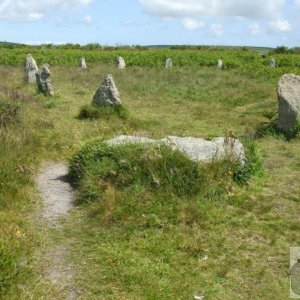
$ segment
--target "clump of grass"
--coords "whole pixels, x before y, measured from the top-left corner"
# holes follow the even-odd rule
[[[119,106],[103,107],[101,108],[96,106],[92,104],[88,104],[81,107],[78,118],[81,119],[95,119],[106,118],[112,116],[116,116],[122,119],[127,119],[129,114],[127,110],[127,109],[120,105]]]
[[[275,137],[287,140],[288,141],[299,136],[300,132],[300,119],[296,122],[295,126],[291,130],[287,131],[282,130],[277,127],[277,119],[273,119],[269,122],[259,127],[256,134],[258,138],[269,136]]]
[[[261,166],[255,147],[249,147],[249,157],[245,166],[243,166],[228,159],[213,162],[209,164],[201,164],[191,160],[182,153],[178,151],[174,151],[167,146],[141,145],[134,145],[128,144],[111,147],[101,140],[97,140],[87,145],[74,156],[70,164],[70,175],[74,184],[78,187],[80,196],[78,201],[93,201],[101,198],[101,197],[110,186],[117,190],[130,189],[140,187],[147,190],[151,193],[155,193],[161,195],[171,195],[175,197],[191,197],[196,195],[200,195],[206,199],[215,200],[233,184],[233,179],[239,182],[246,182],[250,177],[256,173]]]
[[[140,185],[152,190],[160,189],[176,195],[193,195],[199,191],[203,183],[204,175],[198,167],[197,163],[190,160],[181,153],[177,151],[173,151],[165,146],[135,145],[123,145],[111,147],[101,141],[97,141],[83,148],[73,159],[70,166],[70,174],[73,179],[75,184],[82,186],[89,182],[89,176],[96,176],[99,180],[100,190],[104,190],[109,185],[113,185],[118,189],[123,189],[132,186]],[[88,199],[94,198],[89,195]]]
[[[20,106],[19,102],[13,101],[9,101],[4,99],[0,99],[0,127],[5,127],[9,125],[14,124],[20,121]]]
[[[241,165],[237,165],[237,167],[233,175],[234,180],[239,183],[243,184],[247,182],[252,176],[259,176],[263,175],[264,171],[263,170],[263,163],[262,159],[261,154],[256,144],[252,139],[248,138],[244,138],[243,141],[245,152],[247,159],[244,166]]]

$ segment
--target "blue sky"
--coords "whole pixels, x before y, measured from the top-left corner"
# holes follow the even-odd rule
[[[179,0],[22,0],[0,0],[0,41],[6,41],[28,43],[79,43],[83,44],[96,42],[105,45],[127,45],[176,44],[238,45],[269,46],[285,45],[291,47],[300,45],[300,0]]]

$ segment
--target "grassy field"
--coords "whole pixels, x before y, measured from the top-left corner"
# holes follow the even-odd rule
[[[260,130],[269,126],[276,116],[277,107],[276,86],[280,74],[289,70],[279,68],[273,71],[259,72],[238,69],[218,70],[212,67],[176,67],[169,69],[133,66],[124,70],[118,70],[111,64],[94,65],[83,73],[75,67],[56,66],[51,69],[53,84],[56,96],[49,99],[37,94],[35,87],[24,84],[21,67],[0,67],[0,94],[6,116],[0,128],[0,224],[1,228],[0,261],[0,297],[7,299],[64,299],[64,294],[41,277],[41,272],[45,266],[43,255],[51,245],[66,245],[69,250],[68,260],[74,267],[74,281],[80,295],[79,299],[193,299],[193,295],[204,295],[206,299],[289,299],[289,247],[296,246],[299,240],[300,170],[299,155],[300,137],[287,141],[282,135]],[[231,181],[218,197],[181,197],[149,191],[146,187],[123,189],[107,188],[104,194],[90,202],[81,201],[63,223],[63,229],[47,231],[38,221],[41,201],[34,182],[35,175],[41,163],[47,161],[69,161],[86,143],[99,138],[109,138],[120,134],[130,134],[159,138],[170,135],[202,137],[209,138],[226,135],[254,138],[263,160],[264,175],[252,177],[248,184],[242,186]],[[129,113],[128,118],[104,116],[98,120],[83,120],[78,117],[81,106],[90,103],[94,92],[107,73],[112,73],[121,94],[122,103]],[[299,69],[293,67],[293,71],[300,75]],[[258,138],[257,132],[266,132]]]

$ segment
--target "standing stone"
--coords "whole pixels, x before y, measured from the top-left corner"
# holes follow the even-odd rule
[[[46,96],[54,96],[54,94],[51,82],[50,75],[50,68],[49,64],[44,64],[38,71],[36,74],[36,80],[38,88],[38,90]]]
[[[121,105],[121,102],[119,92],[115,84],[115,83],[111,74],[110,74],[105,77],[105,78],[98,89],[95,93],[93,99],[92,104],[98,107],[117,106]]]
[[[82,70],[87,69],[87,67],[86,63],[85,58],[82,57],[80,60],[79,64],[79,68]]]
[[[276,62],[274,58],[272,58],[269,63],[269,67],[274,68],[276,67]]]
[[[25,79],[27,83],[35,83],[36,81],[36,74],[38,70],[38,68],[35,60],[32,56],[31,54],[27,54],[25,64]]]
[[[284,74],[280,79],[278,85],[277,91],[279,108],[279,112],[277,126],[279,129],[284,131],[288,133],[292,133],[300,120],[300,76],[292,74]]]
[[[167,61],[166,62],[165,67],[167,68],[171,68],[172,66],[172,60],[173,59],[169,58],[165,60]]]
[[[117,59],[117,68],[120,69],[125,69],[126,66],[124,58],[119,56]]]
[[[220,59],[218,59],[217,62],[217,67],[218,69],[222,69],[223,63],[224,62]]]

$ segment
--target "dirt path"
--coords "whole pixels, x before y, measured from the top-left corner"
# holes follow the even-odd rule
[[[68,167],[63,163],[49,163],[43,166],[37,177],[37,184],[43,198],[42,223],[47,227],[52,230],[52,234],[59,236],[62,227],[60,218],[66,215],[73,206],[74,196],[74,191],[70,184],[68,176]],[[66,261],[68,250],[66,246],[62,244],[58,245],[54,243],[55,245],[51,247],[45,253],[41,254],[45,268],[42,272],[42,275],[47,281],[51,283],[64,299],[72,300],[77,298],[77,294],[75,290],[72,286],[73,272],[73,268]]]
[[[74,197],[74,193],[73,189],[70,184],[68,178],[68,169],[66,165],[62,163],[55,163],[51,164],[47,163],[42,169],[38,175],[37,180],[38,185],[41,192],[43,196],[44,201],[43,218],[52,225],[59,225],[59,217],[66,215],[73,206]]]

